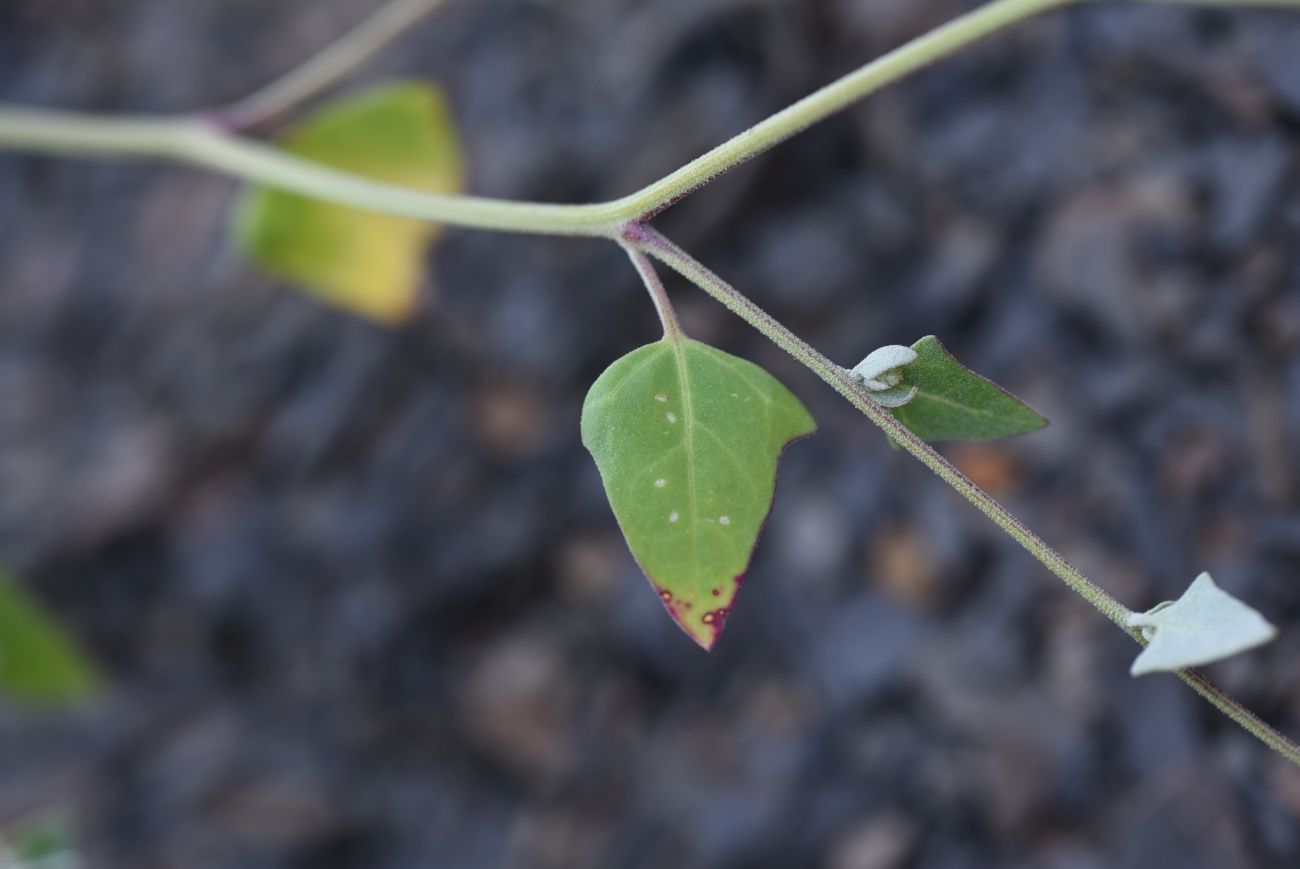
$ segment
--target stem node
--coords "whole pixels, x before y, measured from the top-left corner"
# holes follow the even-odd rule
[[[653,231],[643,219],[636,218],[623,222],[618,229],[618,237],[624,242],[635,247],[640,247],[650,240]]]

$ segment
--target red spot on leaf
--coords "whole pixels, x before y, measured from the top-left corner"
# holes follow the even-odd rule
[[[724,585],[710,589],[708,597],[716,598],[713,610],[701,606],[702,613],[695,617],[692,612],[699,601],[693,601],[676,595],[668,589],[653,582],[654,588],[669,615],[680,628],[706,651],[711,651],[716,644],[732,608],[731,601],[744,579],[743,574],[733,577],[734,589]],[[716,606],[725,602],[727,606]]]
[[[685,600],[675,599],[673,595],[669,590],[655,586],[658,596],[672,619],[685,631],[690,634],[686,620],[687,615],[693,608],[693,604]]]

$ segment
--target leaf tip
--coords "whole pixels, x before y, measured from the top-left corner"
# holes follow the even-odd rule
[[[722,586],[712,588],[697,608],[695,602],[674,596],[670,590],[656,582],[651,583],[670,617],[680,630],[706,652],[712,652],[719,639],[734,605],[734,599],[744,580],[744,574],[738,574],[733,580],[729,589]]]

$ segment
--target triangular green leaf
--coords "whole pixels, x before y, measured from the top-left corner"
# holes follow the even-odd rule
[[[1145,613],[1131,615],[1128,620],[1129,627],[1139,627],[1149,643],[1133,663],[1130,673],[1135,676],[1158,671],[1172,671],[1217,661],[1270,641],[1277,632],[1257,611],[1220,589],[1208,573],[1202,572],[1178,601],[1161,603]]]
[[[890,409],[892,414],[919,437],[927,441],[958,439],[985,440],[1006,437],[1034,431],[1046,425],[1048,421],[1027,405],[987,379],[962,366],[934,336],[926,336],[912,345],[918,356],[917,360],[903,368],[901,386],[915,386],[918,392],[906,405]]]
[[[764,369],[694,340],[668,337],[629,353],[609,367],[590,389],[584,404],[581,425],[583,442],[595,459],[613,509],[632,553],[678,625],[706,650],[713,647],[732,606],[773,499],[778,458],[788,442],[814,432],[815,424],[800,402]]]
[[[237,239],[255,262],[272,275],[291,282],[333,304],[383,323],[399,322],[413,313],[423,273],[425,249],[437,235],[438,227],[427,222],[358,210],[268,188],[249,189],[236,210],[235,228]],[[282,147],[298,156],[373,179],[430,192],[453,192],[461,188],[463,171],[461,155],[448,105],[438,89],[424,83],[390,83],[344,98],[317,111],[281,139]]]
[[[96,669],[82,653],[72,638],[45,613],[42,607],[7,576],[0,574],[0,693],[24,702],[41,705],[57,704],[79,700],[93,693],[99,686],[100,680]]]

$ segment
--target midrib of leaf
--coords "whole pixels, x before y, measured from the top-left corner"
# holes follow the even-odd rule
[[[994,418],[998,417],[999,415],[990,410],[977,408],[954,401],[941,395],[924,390],[920,390],[918,396],[950,406],[962,412]]]
[[[688,487],[691,516],[689,533],[690,539],[692,573],[693,577],[697,582],[700,569],[698,540],[699,520],[694,436],[695,416],[693,399],[689,384],[685,347],[686,338],[679,331],[665,336],[665,341],[669,343],[675,356],[679,387],[682,396],[683,430],[687,467]]]

